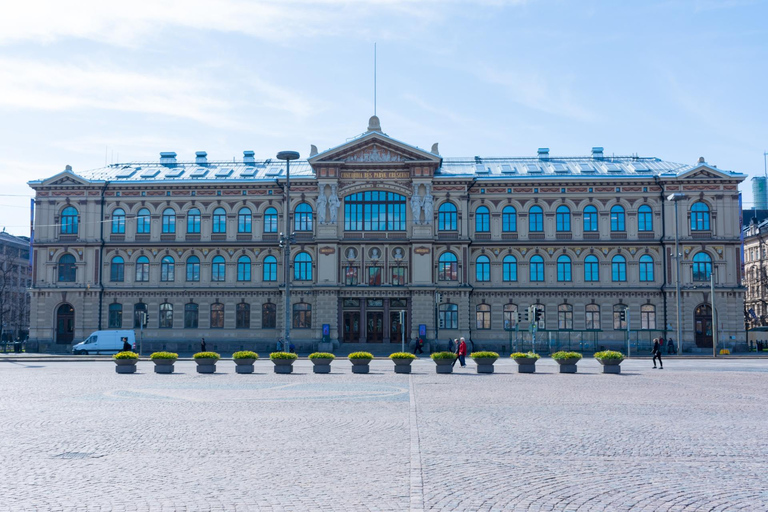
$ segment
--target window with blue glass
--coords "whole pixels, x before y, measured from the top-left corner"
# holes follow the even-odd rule
[[[598,212],[596,207],[590,205],[585,207],[583,211],[583,232],[598,232]]]
[[[557,261],[557,280],[561,282],[565,282],[572,281],[572,268],[571,259],[565,255],[561,255]]]
[[[220,256],[213,257],[211,268],[211,281],[216,282],[224,282],[226,278],[226,263],[224,257]]]
[[[693,257],[693,281],[709,281],[712,270],[712,260],[708,253],[700,252]]]
[[[161,261],[161,282],[171,282],[175,280],[175,261],[173,257],[169,256],[164,256]]]
[[[124,210],[120,208],[117,209],[112,212],[111,233],[116,234],[125,234],[125,220],[126,216]]]
[[[192,256],[188,258],[186,265],[186,280],[191,282],[195,282],[200,281],[200,259],[196,256]]]
[[[476,280],[479,282],[486,282],[490,281],[490,259],[486,256],[482,255],[477,258],[476,263]]]
[[[707,204],[703,202],[696,202],[691,207],[691,231],[706,231],[710,230],[710,210]]]
[[[239,257],[237,265],[237,281],[251,281],[251,259],[247,256],[243,255]]]
[[[265,210],[264,215],[264,233],[278,233],[277,223],[278,225],[278,215],[276,209],[270,207]]]
[[[649,255],[642,255],[639,260],[639,276],[641,282],[650,282],[654,281],[654,262],[653,258]]]
[[[502,232],[517,232],[516,217],[516,209],[511,206],[506,206],[502,211]]]
[[[176,232],[176,213],[172,208],[168,208],[163,211],[162,218],[162,234],[171,234]]]
[[[490,213],[488,207],[482,206],[478,207],[475,213],[475,232],[490,232]]]
[[[277,259],[273,256],[268,256],[264,258],[263,265],[263,281],[277,281]]]
[[[626,260],[623,256],[617,255],[612,258],[612,282],[626,282]]]
[[[543,232],[543,211],[541,207],[537,206],[532,206],[529,211],[529,232]]]
[[[515,257],[511,255],[508,255],[504,257],[502,266],[503,270],[503,281],[510,282],[517,281],[517,261]]]
[[[439,257],[438,264],[438,280],[443,281],[454,281],[458,280],[458,273],[457,269],[458,265],[457,257],[451,252],[445,252]]]
[[[187,214],[187,233],[194,234],[199,234],[201,230],[201,214],[200,210],[195,208],[190,210]]]
[[[618,205],[616,205],[611,208],[610,212],[611,232],[621,232],[625,231],[625,212],[624,208]]]
[[[137,225],[136,230],[137,234],[149,234],[151,225],[150,221],[151,219],[149,209],[143,208],[138,211],[136,219],[137,219]]]
[[[213,227],[213,233],[226,233],[226,211],[222,208],[216,208],[213,213],[212,219]]]
[[[121,256],[117,256],[112,259],[110,267],[110,281],[115,282],[124,282],[124,260]]]
[[[406,200],[405,196],[390,192],[378,191],[365,191],[344,197],[344,225],[346,231],[404,231],[406,227]]]
[[[241,208],[238,213],[238,233],[252,233],[252,214],[250,208]]]
[[[556,213],[556,230],[559,232],[567,232],[571,231],[571,217],[569,207],[562,205],[557,208]]]
[[[149,260],[146,256],[142,256],[137,259],[135,266],[135,282],[149,282],[149,271],[150,265]]]
[[[63,254],[59,260],[58,265],[58,282],[76,282],[76,260],[74,256],[70,254]]]
[[[652,210],[650,206],[646,205],[641,205],[638,210],[638,230],[646,232],[653,231],[653,219]]]
[[[312,281],[312,258],[307,252],[299,252],[294,259],[294,280],[301,281]]]
[[[544,261],[541,256],[535,255],[530,259],[529,268],[529,276],[531,282],[544,282]]]
[[[312,231],[313,227],[313,219],[312,217],[313,211],[310,205],[306,203],[300,203],[294,211],[294,231]]]
[[[457,208],[453,203],[447,202],[439,206],[438,215],[438,229],[441,231],[453,231],[457,230]]]
[[[593,255],[590,255],[585,258],[584,265],[584,278],[586,282],[599,282],[599,261],[597,257]]]
[[[79,225],[79,215],[77,209],[71,206],[65,208],[62,212],[61,217],[61,234],[77,234]]]

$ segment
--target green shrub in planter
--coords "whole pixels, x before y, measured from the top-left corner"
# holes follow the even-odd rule
[[[436,352],[431,354],[431,358],[435,361],[440,360],[448,360],[453,361],[457,357],[455,353],[447,351],[443,351],[441,352]]]
[[[366,352],[361,351],[359,352],[354,352],[349,354],[348,357],[349,360],[372,360],[374,357],[372,353]]]
[[[216,372],[216,362],[220,359],[220,355],[215,352],[200,352],[193,355],[193,358],[197,364],[197,368],[196,369],[198,373],[211,374]]]
[[[452,373],[453,369],[453,364],[457,356],[452,352],[446,351],[441,352],[436,352],[431,354],[431,358],[432,358],[436,365],[436,373],[442,374],[447,373]]]
[[[113,356],[114,361],[115,360],[138,360],[139,358],[138,354],[135,353],[130,351],[121,351],[123,352],[119,352]]]
[[[178,360],[178,353],[166,352],[162,351],[160,352],[155,352],[151,354],[150,359],[154,361],[155,360]]]
[[[539,355],[533,352],[521,353],[523,352],[515,352],[517,353],[512,353],[510,357],[514,359],[518,366],[517,367],[518,373],[535,373],[535,363],[540,359]]]
[[[411,366],[412,362],[416,359],[416,355],[406,352],[397,352],[390,355],[389,357],[394,363],[394,373],[411,374]]]
[[[288,374],[292,373],[293,364],[298,357],[295,353],[283,352],[274,352],[270,354],[270,358],[274,365],[273,369],[275,373]]]
[[[335,359],[335,355],[331,353],[323,352],[316,352],[314,353],[313,353],[308,356],[310,360],[319,359],[328,359],[333,360]]]
[[[220,358],[220,354],[219,354],[215,352],[198,352],[193,355],[193,359],[197,360],[198,359],[213,359],[217,362]]]
[[[606,351],[597,352],[594,354],[594,358],[600,360],[607,360],[614,361],[618,360],[620,362],[624,360],[624,356],[621,352],[608,350]]]
[[[252,351],[239,351],[233,353],[233,359],[236,365],[235,369],[237,374],[252,374],[254,370],[253,362],[259,358],[258,354]]]
[[[178,353],[166,352],[163,351],[159,352],[155,352],[151,354],[150,358],[155,364],[154,373],[167,374],[171,374],[174,370],[174,364],[178,357]]]
[[[470,353],[470,357],[476,362],[476,373],[494,373],[494,363],[499,357],[498,353],[490,351],[479,351]]]
[[[114,359],[116,373],[121,374],[135,373],[137,364],[139,357],[136,353],[129,351],[122,351],[124,352],[119,352],[113,356],[113,361]]]
[[[522,352],[511,353],[510,357],[514,359],[531,359],[534,361],[540,359],[540,355],[537,354],[533,352],[522,353]]]
[[[412,360],[416,359],[416,355],[406,352],[397,352],[390,355],[389,358],[393,360]]]
[[[250,359],[255,360],[259,360],[259,355],[252,351],[237,351],[239,352],[234,352],[232,356],[234,360],[240,360],[244,359],[248,360]]]
[[[577,361],[582,358],[582,354],[575,352],[564,351],[554,352],[551,356],[555,361],[569,360],[573,360]]]
[[[295,360],[299,357],[296,354],[287,352],[271,352],[270,355],[270,359],[274,361],[275,360]]]
[[[348,358],[352,364],[352,373],[369,373],[369,364],[373,357],[373,356],[370,352],[354,352],[349,354]]]
[[[325,374],[331,372],[331,362],[335,359],[335,355],[331,353],[323,352],[316,352],[309,355],[309,359],[313,362],[313,373]]]
[[[473,359],[493,359],[495,360],[499,358],[499,354],[495,352],[489,351],[480,351],[476,352],[472,352],[469,356]]]

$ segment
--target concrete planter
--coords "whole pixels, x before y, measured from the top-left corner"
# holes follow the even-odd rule
[[[197,364],[197,373],[201,373],[210,374],[215,373],[216,369],[216,365],[217,359],[213,358],[199,358],[194,360]]]
[[[559,373],[577,373],[577,364],[580,359],[576,358],[572,358],[568,359],[556,360],[559,365]]]
[[[115,364],[116,364],[115,369],[116,373],[121,374],[128,374],[136,372],[136,364],[139,360],[123,359],[118,360],[114,360]]]
[[[602,373],[607,374],[621,374],[620,365],[623,360],[609,359],[597,359],[602,366]]]
[[[535,366],[537,359],[533,358],[515,358],[514,360],[518,365],[518,370],[517,368],[518,373],[535,373]]]
[[[291,359],[275,359],[271,361],[274,363],[274,373],[283,374],[288,374],[292,373],[292,365],[295,360]]]
[[[436,373],[441,374],[445,374],[452,373],[454,360],[448,359],[435,359],[434,361],[436,365]]]
[[[391,359],[394,363],[394,373],[410,374],[411,372],[412,359]]]
[[[334,360],[330,358],[313,358],[311,360],[313,364],[313,373],[317,373],[321,374],[330,373],[331,371],[331,362]]]
[[[236,373],[241,374],[252,374],[254,371],[254,365],[255,359],[234,359],[236,366]]]
[[[476,364],[476,373],[494,373],[494,364],[497,358],[492,357],[488,358],[472,358]]]
[[[170,374],[174,372],[174,364],[176,361],[176,359],[157,359],[153,360],[155,365],[154,370],[155,373],[164,374]]]
[[[370,359],[351,359],[350,361],[352,364],[352,372],[361,374],[365,373],[369,373],[369,367]]]

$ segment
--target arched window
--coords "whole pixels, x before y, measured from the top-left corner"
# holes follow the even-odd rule
[[[141,256],[136,260],[135,269],[135,282],[149,282],[149,266],[150,268],[149,259],[145,256]]]
[[[171,234],[176,232],[176,213],[172,208],[168,208],[163,211],[162,218],[162,233],[167,234]]]
[[[226,279],[226,263],[224,257],[220,256],[213,257],[211,268],[211,280],[214,282],[224,282]]]
[[[487,330],[491,329],[491,306],[487,304],[480,304],[476,306],[476,329],[481,330]]]
[[[541,207],[537,206],[532,206],[529,211],[529,232],[543,232],[543,211]]]
[[[584,208],[583,213],[583,232],[598,232],[598,212],[596,206],[589,205]]]
[[[213,224],[212,232],[221,234],[226,232],[226,211],[222,208],[219,207],[214,210],[212,218]]]
[[[503,307],[503,327],[505,331],[509,331],[514,330],[517,320],[518,309],[517,305],[513,304],[505,304]]]
[[[646,330],[656,330],[656,310],[654,305],[650,304],[646,304],[641,306],[641,329]]]
[[[250,329],[250,304],[240,302],[236,306],[236,329]]]
[[[119,207],[118,209],[114,210],[112,214],[111,233],[116,234],[125,234],[125,211]]]
[[[115,282],[124,282],[124,260],[121,256],[117,256],[112,259],[110,266],[110,281]]]
[[[600,330],[600,309],[599,305],[595,304],[587,304],[585,308],[585,312],[586,316],[585,321],[585,326],[587,330]]]
[[[151,230],[151,218],[149,210],[145,208],[143,208],[138,211],[136,219],[137,220],[136,233],[139,234],[149,234]]]
[[[544,261],[542,257],[538,255],[535,255],[531,257],[529,264],[529,276],[531,282],[544,282]]]
[[[251,281],[251,259],[247,256],[243,255],[239,257],[237,267],[237,281]]]
[[[648,232],[653,231],[653,218],[651,206],[643,205],[638,208],[638,231]]]
[[[585,282],[599,282],[599,262],[597,257],[593,255],[590,255],[585,258],[584,265],[584,276]]]
[[[439,317],[439,328],[444,329],[458,329],[458,305],[449,303],[447,304],[441,304],[438,309]]]
[[[184,319],[184,328],[198,328],[199,318],[199,305],[194,303],[185,304]]]
[[[709,281],[712,270],[712,258],[705,252],[698,252],[693,258],[693,281]]]
[[[565,255],[561,255],[557,261],[557,280],[560,282],[567,282],[572,281],[572,266],[571,259]]]
[[[224,328],[224,316],[225,308],[224,304],[220,303],[215,303],[211,305],[210,312],[210,328]]]
[[[439,207],[438,214],[438,231],[453,231],[457,230],[457,208],[453,203],[445,202]]]
[[[197,234],[201,232],[201,213],[199,209],[195,208],[189,210],[187,214],[187,233],[192,234]]]
[[[406,197],[392,192],[378,191],[366,191],[350,195],[344,198],[344,230],[349,231],[404,231],[406,227]]]
[[[310,205],[306,203],[301,203],[294,209],[294,231],[312,231],[312,209]]]
[[[573,330],[573,306],[569,304],[562,304],[558,306],[558,330]]]
[[[276,304],[272,303],[264,303],[262,306],[262,314],[261,329],[272,329],[276,328]]]
[[[252,233],[252,214],[250,208],[241,208],[238,213],[238,233]]]
[[[703,202],[696,202],[691,207],[691,231],[710,231],[710,210],[707,204]]]
[[[445,252],[440,257],[438,261],[438,281],[454,281],[458,280],[458,269],[457,271],[458,264],[456,256],[450,252]]]
[[[70,206],[65,208],[62,212],[61,217],[61,234],[78,234],[79,216],[78,211],[74,207]]]
[[[77,267],[75,264],[75,257],[70,254],[64,254],[59,260],[59,283],[74,283],[77,276]]]
[[[186,280],[190,282],[196,282],[200,281],[200,259],[196,256],[190,256],[187,261],[186,268]]]
[[[263,281],[277,281],[277,261],[275,257],[270,255],[264,258],[263,263]]]
[[[612,282],[626,282],[626,260],[623,256],[617,255],[612,258]]]
[[[502,211],[502,232],[517,232],[516,217],[516,211],[514,207],[510,206],[506,206]]]
[[[134,328],[139,328],[143,326],[146,327],[147,325],[147,314],[148,308],[146,303],[141,302],[134,305]]]
[[[611,208],[610,212],[611,232],[621,232],[625,231],[625,212],[624,208],[619,205],[616,205]]]
[[[566,205],[562,205],[557,208],[556,213],[556,230],[559,232],[567,232],[571,231],[571,221],[570,210]]]
[[[642,255],[639,260],[639,276],[641,282],[650,282],[654,281],[654,262],[653,258],[649,255]]]
[[[278,218],[277,209],[270,207],[265,210],[264,215],[263,224],[264,222],[264,233],[278,233]]]
[[[171,303],[165,302],[160,304],[159,309],[159,328],[173,328],[173,306]]]
[[[173,257],[169,256],[164,256],[161,261],[161,282],[171,282],[175,280],[175,261]]]
[[[481,206],[476,209],[475,216],[475,232],[490,232],[490,213],[488,208],[484,206]]]
[[[312,281],[312,258],[307,252],[299,252],[294,259],[294,280],[301,281]]]
[[[122,329],[122,315],[123,309],[122,304],[113,303],[109,305],[108,328],[113,329]]]
[[[515,257],[511,255],[506,255],[503,260],[503,282],[510,282],[517,281],[517,261]]]
[[[476,260],[476,280],[479,282],[486,282],[490,281],[490,260],[487,256],[481,255]]]
[[[298,303],[293,305],[293,329],[311,329],[311,324],[312,308],[310,304],[304,303]]]

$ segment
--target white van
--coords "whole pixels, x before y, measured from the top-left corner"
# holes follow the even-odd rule
[[[132,348],[135,344],[135,334],[133,330],[110,330],[108,331],[95,331],[84,341],[73,346],[73,354],[114,354],[123,350],[123,343],[122,338],[126,337]]]

